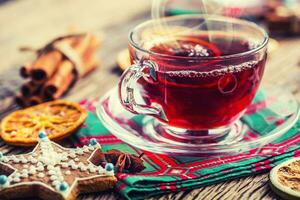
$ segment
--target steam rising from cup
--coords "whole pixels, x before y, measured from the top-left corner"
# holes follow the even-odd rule
[[[214,43],[216,39],[214,30],[220,30],[220,25],[225,33],[230,33],[234,32],[235,27],[229,23],[221,24],[223,23],[218,24],[219,28],[215,28],[216,24],[210,24],[209,20],[205,20],[205,17],[196,23],[194,22],[188,25],[183,26],[175,26],[168,22],[165,17],[168,7],[172,1],[168,0],[154,0],[152,6],[152,17],[156,22],[150,30],[146,30],[143,38],[145,42],[145,48],[150,48],[153,44],[169,42],[173,44],[174,48],[179,47],[178,40],[177,42],[178,36],[193,34],[197,34],[205,31],[208,36],[210,42]],[[197,12],[201,15],[222,15],[225,7],[232,1],[227,1],[227,3],[222,0],[195,0],[193,1],[187,0],[176,1],[180,7],[180,3],[189,5],[195,9],[196,6]],[[224,48],[231,48],[233,38],[227,40],[228,44]],[[229,38],[233,34],[228,34]]]

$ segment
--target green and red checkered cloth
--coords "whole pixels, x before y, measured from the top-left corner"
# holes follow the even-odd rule
[[[117,189],[126,199],[142,199],[155,195],[197,188],[231,179],[247,176],[268,171],[276,165],[292,157],[300,156],[300,121],[291,129],[281,137],[271,143],[261,148],[257,148],[245,153],[237,155],[218,158],[204,159],[200,159],[196,157],[173,157],[166,155],[157,154],[137,149],[123,142],[110,133],[100,122],[94,112],[97,100],[84,100],[80,103],[89,111],[87,120],[73,138],[76,145],[82,145],[87,144],[90,138],[96,138],[102,146],[104,151],[111,149],[118,149],[122,151],[139,155],[144,152],[143,158],[146,168],[140,173],[135,174],[119,173],[115,175],[118,177]],[[265,98],[262,93],[258,93],[253,103],[242,119],[253,131],[247,137],[255,137],[266,133],[270,127],[278,126],[286,119],[281,119],[276,113],[272,111],[272,105],[276,106],[276,98],[272,99],[268,99],[268,107],[266,107]],[[134,123],[140,124],[141,116]]]

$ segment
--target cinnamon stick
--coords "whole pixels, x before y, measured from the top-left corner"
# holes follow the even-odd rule
[[[39,96],[31,96],[33,97],[29,98],[29,105],[32,106],[39,104],[43,102],[43,98]]]
[[[25,97],[27,97],[38,94],[40,89],[41,89],[42,85],[38,84],[37,85],[34,81],[30,81],[26,83],[21,86],[21,94]]]
[[[45,85],[44,92],[46,96],[50,96],[56,93],[59,89],[61,87],[66,84],[65,83],[66,79],[68,79],[69,76],[72,76],[73,70],[73,64],[68,60],[64,60],[58,67],[57,71],[55,73],[52,77],[52,78],[47,81]]]
[[[22,94],[18,93],[15,97],[15,101],[19,106],[23,107],[27,107],[28,105],[28,99],[23,96]]]
[[[99,64],[99,61],[97,59],[93,58],[89,58],[89,59],[84,60],[85,66],[85,72],[82,77],[83,78],[93,71]]]
[[[74,44],[74,50],[80,57],[82,61],[83,65],[82,73],[78,75],[80,75],[82,77],[86,76],[89,73],[94,69],[96,65],[85,64],[87,63],[85,62],[94,58],[91,57],[93,57],[96,50],[99,46],[99,42],[98,38],[92,35],[88,34],[82,38],[80,38],[77,44]]]
[[[64,83],[65,84],[60,87],[59,88],[52,96],[53,99],[57,99],[59,98],[66,93],[72,84],[75,78],[74,74],[70,74],[72,75],[68,76],[64,82]]]
[[[30,75],[32,69],[32,65],[31,64],[27,64],[23,66],[21,66],[20,70],[20,74],[22,78],[28,78]]]
[[[94,54],[97,49],[98,47],[99,49],[100,44],[99,39],[97,37],[93,36],[91,36],[88,47],[84,52],[83,55],[83,59],[87,58],[91,58],[89,57],[94,56]]]
[[[94,37],[90,34],[86,34],[86,35],[82,37],[77,40],[77,44],[76,41],[74,45],[73,43],[74,47],[74,49],[78,54],[79,55],[83,55],[85,51],[89,48],[90,40]]]
[[[96,68],[99,63],[98,62],[94,56],[95,56],[95,52],[99,46],[99,41],[96,37],[92,37],[90,41],[89,47],[85,52],[82,58],[83,62],[84,64],[85,62],[85,71],[82,76],[84,77]]]
[[[46,82],[44,90],[44,95],[45,97],[53,100],[54,99],[60,98],[70,87],[76,76],[75,77],[74,71],[74,67],[73,63],[69,60],[65,60],[58,66],[57,71],[50,80]],[[78,53],[82,53],[81,58],[82,59],[85,70],[83,76],[85,76],[95,69],[96,65],[97,67],[98,62],[94,57],[93,59],[93,54],[99,44],[98,40],[94,37],[90,37],[89,42],[87,48],[83,48],[84,44],[86,41],[85,39],[81,39],[82,44],[81,42],[77,43],[77,47]]]
[[[33,64],[31,76],[32,80],[36,82],[37,83],[39,83],[43,82],[53,75],[53,74],[57,68],[59,63],[62,59],[63,57],[61,53],[59,51],[55,50],[46,53],[40,56]]]
[[[63,85],[58,88],[56,92],[52,94],[53,93],[46,93],[45,91],[44,95],[44,99],[49,100],[54,100],[59,98],[65,94],[70,88],[73,83],[74,83],[75,79],[75,75],[73,74],[72,74],[66,78]]]
[[[95,69],[98,63],[98,61],[95,56],[95,52],[99,46],[99,42],[98,38],[90,34],[75,36],[54,42],[38,52],[38,58],[33,63],[23,66],[20,71],[21,76],[25,78],[29,77],[32,79],[21,87],[21,94],[16,96],[16,101],[23,106],[35,105],[50,100],[58,99],[68,91],[78,77],[83,77]]]

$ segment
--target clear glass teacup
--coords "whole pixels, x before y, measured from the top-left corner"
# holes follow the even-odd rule
[[[245,110],[251,103],[258,89],[263,75],[267,54],[268,35],[264,30],[252,22],[220,16],[200,15],[182,15],[180,16],[163,18],[159,20],[153,20],[142,23],[131,31],[129,37],[129,48],[132,66],[124,72],[119,83],[119,97],[123,106],[132,113],[152,116],[156,119],[152,127],[157,133],[162,134],[168,133],[169,137],[192,139],[211,141],[220,139],[230,131],[233,125],[242,115]]]

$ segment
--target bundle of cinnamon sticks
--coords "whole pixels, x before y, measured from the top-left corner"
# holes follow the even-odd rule
[[[21,87],[20,91],[16,96],[16,102],[21,106],[25,107],[34,105],[59,98],[67,92],[77,80],[84,77],[97,67],[98,63],[95,53],[100,43],[97,37],[91,34],[76,34],[57,38],[42,48],[37,51],[37,58],[31,63],[25,65],[20,68],[20,75],[24,78],[29,80]]]

